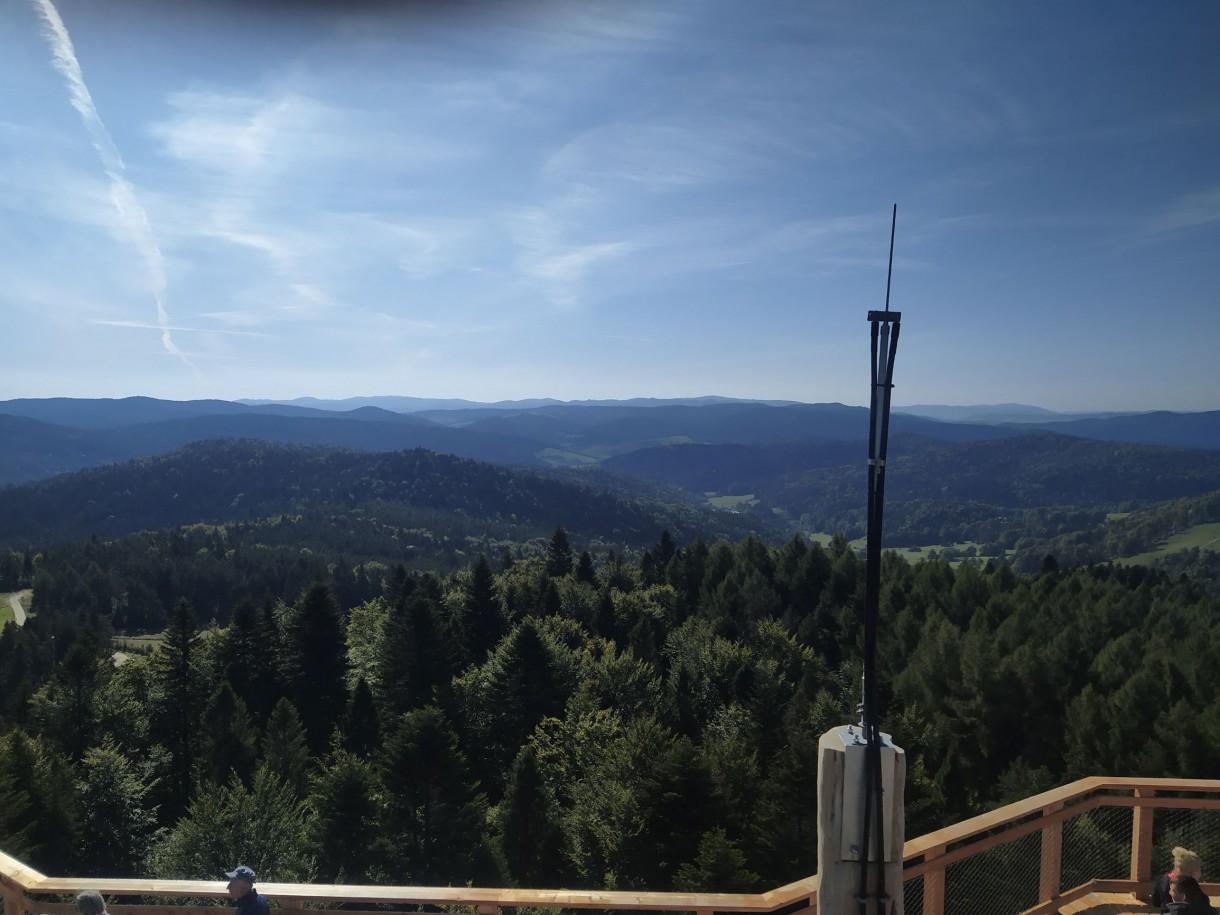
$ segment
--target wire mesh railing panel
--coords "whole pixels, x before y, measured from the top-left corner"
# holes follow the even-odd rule
[[[1039,832],[1034,832],[946,866],[944,915],[1011,915],[1031,907],[1038,902],[1041,838]]]
[[[1063,823],[1061,862],[1061,878],[1059,891],[1075,887],[1094,879],[1125,879],[1130,873],[1133,810],[1120,807],[1101,807],[1067,820]]]
[[[1205,881],[1220,881],[1220,810],[1161,809],[1156,812],[1153,834],[1152,873],[1156,874],[1167,872],[1173,865],[1172,851],[1175,846],[1195,851],[1200,857]]]
[[[904,915],[923,915],[924,876],[920,875],[905,881],[903,887]]]

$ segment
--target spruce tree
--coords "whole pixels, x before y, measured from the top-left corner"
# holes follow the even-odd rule
[[[205,706],[202,717],[202,729],[199,771],[201,777],[215,784],[226,784],[234,774],[245,784],[249,784],[253,775],[258,735],[257,729],[245,705],[227,681],[222,681]]]
[[[508,626],[495,593],[494,575],[484,554],[480,553],[471,571],[471,578],[464,605],[464,631],[467,656],[472,663],[482,664],[488,653],[507,632]]]
[[[248,598],[239,602],[234,608],[219,651],[224,677],[260,725],[264,723],[278,696],[274,662],[277,646],[274,641],[268,643],[268,632],[262,612]]]
[[[374,883],[379,871],[380,829],[379,813],[381,788],[372,764],[346,751],[338,751],[311,780],[308,804],[312,814],[309,826],[310,845],[317,855],[317,879],[322,882],[351,883]]]
[[[305,731],[295,707],[286,699],[281,699],[272,710],[262,744],[262,768],[266,769],[295,792],[299,798],[306,794],[306,778],[310,760]]]
[[[348,706],[344,724],[343,739],[345,748],[351,753],[360,758],[367,758],[380,744],[380,727],[374,700],[366,681],[362,677],[357,683]]]
[[[562,526],[558,526],[551,539],[547,550],[545,570],[548,577],[559,577],[569,574],[573,568],[573,555],[566,531]]]
[[[563,837],[555,802],[544,785],[538,770],[536,753],[528,743],[521,750],[514,761],[505,795],[499,806],[500,848],[510,874],[517,886],[534,887],[560,886],[564,881],[562,850]]]
[[[341,723],[347,700],[346,681],[346,635],[344,623],[329,587],[324,582],[316,581],[302,593],[284,619],[281,670],[291,698],[305,728],[308,743],[314,755],[322,753],[328,746],[332,730]]]
[[[202,704],[201,679],[196,657],[198,646],[197,624],[194,610],[185,599],[180,599],[175,606],[162,646],[154,657],[153,729],[158,742],[168,749],[170,756],[170,808],[167,812],[172,818],[185,809],[193,789],[193,766],[201,731],[199,718]]]
[[[481,827],[486,815],[486,801],[468,772],[468,766],[450,722],[438,707],[429,706],[408,712],[399,719],[378,755],[378,767],[386,804],[384,815],[387,865],[405,883],[429,885],[461,884],[470,881],[479,850]]]
[[[576,580],[582,583],[590,584],[594,584],[596,580],[595,569],[592,557],[588,549],[581,552],[577,563],[575,573]]]

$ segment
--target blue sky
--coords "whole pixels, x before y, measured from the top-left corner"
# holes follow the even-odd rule
[[[903,312],[894,403],[1030,403],[1061,410],[1220,409],[1215,340],[1220,332],[1220,6],[1212,0],[1157,4],[1116,0],[1010,3],[645,2],[181,3],[14,0],[0,6],[0,233],[1,397],[291,398],[392,394],[479,400],[717,395],[863,404],[868,398],[868,310],[884,306],[891,207],[899,204],[892,307]]]

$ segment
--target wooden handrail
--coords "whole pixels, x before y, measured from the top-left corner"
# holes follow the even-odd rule
[[[1091,777],[1036,795],[904,843],[904,879],[924,876],[924,915],[941,915],[944,903],[946,866],[1035,831],[1043,831],[1045,853],[1058,857],[1057,831],[1065,820],[1098,807],[1121,806],[1151,812],[1158,807],[1220,809],[1220,797],[1201,799],[1164,797],[1165,793],[1220,794],[1220,780]],[[688,911],[706,915],[716,912],[768,913],[804,902],[800,912],[815,913],[818,879],[816,875],[759,894],[554,890],[499,888],[433,887],[259,883],[259,892],[298,911],[306,902],[470,906],[487,915],[506,907],[520,908]],[[50,878],[0,851],[0,890],[4,903],[4,915],[24,915],[35,912],[69,915],[64,903],[35,902],[30,896],[60,896],[88,888],[112,895],[223,899],[228,896],[223,882],[196,880]],[[1147,888],[1136,876],[1151,873],[1140,856],[1151,855],[1151,825],[1146,816],[1139,816],[1133,834],[1132,879],[1097,881],[1058,893],[1029,912],[1055,912],[1055,906],[1095,890],[1134,892]],[[183,915],[207,910],[196,906],[115,906],[117,914]],[[1047,895],[1056,882],[1038,868],[1040,895]]]
[[[1095,793],[1107,790],[1199,792],[1220,792],[1220,780],[1156,778],[1152,779],[1088,777],[960,822],[906,842],[904,846],[904,859],[908,860],[922,854],[925,848],[953,844],[1031,816],[1039,815],[1043,808],[1060,803],[1067,804]],[[1149,804],[1156,807],[1162,798],[1147,798]]]
[[[1136,815],[1145,810],[1150,814],[1156,809],[1220,809],[1220,798],[1175,798],[1155,796],[1160,792],[1220,794],[1220,780],[1113,778],[1091,777],[1017,802],[907,842],[904,848],[904,881],[920,876],[924,878],[923,915],[943,915],[945,894],[945,868],[950,864],[969,858],[1034,832],[1040,832],[1042,841],[1037,871],[1039,903],[1025,915],[1042,915],[1059,911],[1059,907],[1094,891],[1117,891],[1136,896],[1147,890],[1151,872],[1151,819],[1146,816],[1133,816],[1130,881],[1092,881],[1087,889],[1081,887],[1061,892],[1058,887],[1061,871],[1061,833],[1063,821],[1102,807],[1131,807]],[[1047,849],[1054,849],[1054,861],[1046,861]],[[1121,796],[1103,793],[1116,791],[1129,792]]]

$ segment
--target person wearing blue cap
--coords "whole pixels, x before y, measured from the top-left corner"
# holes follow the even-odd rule
[[[254,884],[256,875],[252,869],[243,865],[239,865],[234,870],[225,872],[225,876],[229,878],[227,889],[231,898],[236,901],[234,915],[270,915],[270,907],[266,898],[255,891]]]

